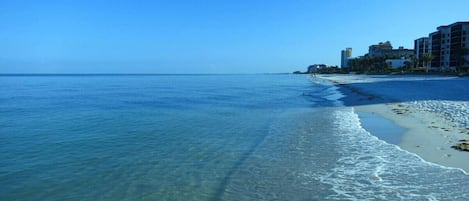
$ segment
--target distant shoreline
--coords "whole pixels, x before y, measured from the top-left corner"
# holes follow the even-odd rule
[[[437,75],[442,76],[458,76],[460,77],[469,76],[469,72],[458,72],[460,73],[454,72],[386,72],[380,73],[376,72],[360,73],[354,72],[351,72],[347,73],[315,73],[315,75],[384,75],[399,76],[403,75],[424,76],[433,76]],[[312,73],[308,73],[304,72],[306,73],[293,73],[296,74],[314,74]]]

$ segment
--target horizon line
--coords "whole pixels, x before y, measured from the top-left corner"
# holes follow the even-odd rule
[[[294,74],[292,73],[0,73],[0,76],[193,76],[216,75],[265,75],[286,74]]]

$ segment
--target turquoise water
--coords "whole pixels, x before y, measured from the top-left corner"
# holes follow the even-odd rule
[[[469,177],[459,170],[429,164],[417,157],[371,135],[360,126],[360,120],[352,108],[342,107],[338,100],[341,96],[336,87],[327,82],[299,75],[77,75],[70,76],[0,76],[0,200],[364,200],[392,200],[399,199],[420,200],[468,198],[469,194]]]

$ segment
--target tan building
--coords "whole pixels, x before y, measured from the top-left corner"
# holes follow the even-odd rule
[[[410,58],[413,54],[414,56],[414,50],[412,49],[406,49],[403,47],[399,47],[398,49],[394,49],[389,41],[385,41],[387,42],[381,42],[378,44],[373,45],[369,46],[369,49],[368,56],[373,57],[383,57],[396,58],[400,58],[404,57],[405,58]]]
[[[341,68],[348,68],[349,66],[348,62],[349,60],[350,58],[351,60],[352,54],[352,48],[346,48],[346,49],[341,51]]]

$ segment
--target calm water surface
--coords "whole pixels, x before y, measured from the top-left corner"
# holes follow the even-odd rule
[[[461,199],[469,197],[469,177],[460,171],[426,163],[416,156],[378,139],[361,128],[359,119],[352,108],[342,107],[338,99],[341,95],[334,86],[327,82],[301,75],[152,75],[84,76],[0,76],[0,200],[367,200],[407,200]]]

